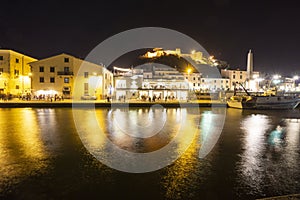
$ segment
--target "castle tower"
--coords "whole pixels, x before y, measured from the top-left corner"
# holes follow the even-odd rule
[[[253,70],[253,54],[251,50],[251,48],[248,53],[247,60],[247,76],[248,80],[252,79],[253,77],[252,78]]]

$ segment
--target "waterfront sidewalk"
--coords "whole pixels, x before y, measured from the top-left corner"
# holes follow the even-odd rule
[[[80,105],[89,105],[93,104],[96,107],[109,107],[113,105],[118,106],[124,106],[128,105],[134,107],[149,107],[153,105],[157,104],[168,107],[194,106],[204,107],[219,106],[226,106],[226,102],[221,101],[217,100],[202,100],[184,101],[172,100],[164,101],[162,100],[153,102],[138,100],[115,101],[99,100],[79,100],[67,99],[55,101],[47,100],[27,100],[14,99],[10,100],[0,100],[0,107],[4,108],[7,107],[72,107],[73,104]]]

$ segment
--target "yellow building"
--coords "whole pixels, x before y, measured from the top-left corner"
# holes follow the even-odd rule
[[[83,96],[94,96],[98,99],[102,99],[111,94],[113,86],[113,74],[108,70],[105,67],[89,62],[83,60],[67,54],[63,53],[34,62],[30,63],[32,70],[32,86],[33,94],[39,97],[43,96],[47,98],[48,97],[52,97],[56,95],[61,96],[65,98],[70,98],[79,99]]]
[[[0,49],[0,94],[10,94],[13,96],[18,96],[22,94],[30,93],[31,86],[30,75],[31,75],[30,71],[30,67],[29,63],[38,60],[36,59],[28,56],[14,51],[12,50],[8,50]]]

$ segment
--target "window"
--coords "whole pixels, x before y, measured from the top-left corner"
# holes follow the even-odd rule
[[[84,78],[88,78],[89,74],[88,72],[84,72]]]
[[[193,83],[193,86],[195,86],[195,83]]]
[[[240,75],[240,79],[242,79],[242,75]]]
[[[16,63],[19,63],[19,59],[17,57],[16,59]]]
[[[223,80],[221,80],[221,83],[223,83]]]
[[[193,80],[196,80],[195,76],[194,78],[193,76]]]
[[[105,79],[107,79],[107,74],[105,74]]]
[[[214,84],[215,83],[218,81],[214,80]]]
[[[200,86],[200,83],[198,83],[198,86]]]
[[[3,60],[3,56],[0,56],[0,60]]]
[[[235,79],[235,75],[233,75],[233,79]]]
[[[64,62],[69,63],[69,58],[65,57],[64,60]]]
[[[44,83],[44,77],[40,77],[40,83]]]
[[[69,83],[69,78],[67,77],[65,78],[64,79],[64,83]]]
[[[55,72],[55,67],[50,66],[50,72]]]
[[[84,83],[84,95],[88,95],[88,91],[89,87],[88,83]]]
[[[55,83],[55,78],[54,77],[50,77],[50,83]]]
[[[3,68],[0,68],[0,73],[4,72],[3,71]]]
[[[69,72],[69,67],[64,67],[64,72]]]
[[[18,84],[17,86],[16,84],[16,89],[20,89]]]
[[[39,72],[44,72],[44,67],[42,66],[39,67]]]
[[[205,82],[204,78],[203,80],[202,78],[202,82]]]
[[[15,77],[16,76],[20,75],[19,74],[19,70],[14,70]]]

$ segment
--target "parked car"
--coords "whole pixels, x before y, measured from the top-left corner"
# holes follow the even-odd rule
[[[85,95],[81,96],[81,99],[84,100],[95,100],[98,98],[95,96],[88,95]]]

